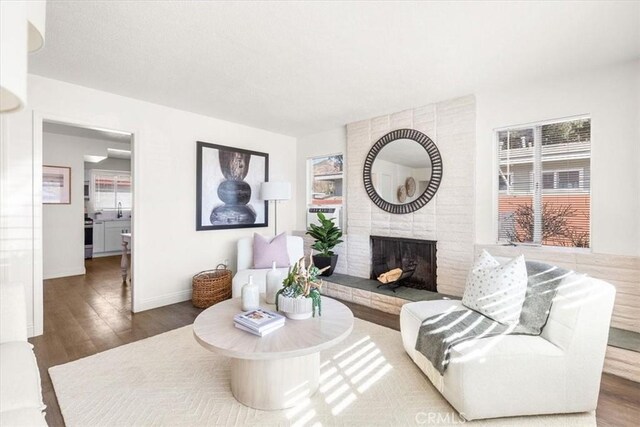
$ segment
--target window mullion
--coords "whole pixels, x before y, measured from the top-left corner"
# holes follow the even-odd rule
[[[533,243],[542,244],[543,228],[543,219],[542,210],[543,210],[542,201],[542,127],[537,125],[534,129],[534,138],[533,179],[533,212],[534,220]]]
[[[510,149],[510,132],[507,132],[507,176],[509,176],[511,172],[511,168]],[[511,195],[511,187],[509,182],[507,182],[507,195]]]

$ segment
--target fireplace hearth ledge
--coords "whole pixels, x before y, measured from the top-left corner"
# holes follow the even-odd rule
[[[324,295],[351,302],[394,314],[399,314],[402,305],[409,302],[434,300],[443,299],[460,299],[460,297],[425,290],[403,287],[397,288],[395,292],[385,288],[376,288],[381,283],[375,280],[335,273],[331,277],[323,278],[324,284],[321,291]]]

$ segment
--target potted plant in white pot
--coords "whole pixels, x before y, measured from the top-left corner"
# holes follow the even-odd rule
[[[310,224],[307,234],[314,238],[315,242],[311,247],[318,252],[313,258],[313,264],[323,271],[322,275],[327,277],[332,275],[337,263],[338,257],[332,250],[336,245],[343,242],[342,238],[342,231],[333,223],[334,219],[327,219],[323,213],[319,212],[317,215],[321,225]]]
[[[286,277],[283,281],[283,286],[276,294],[276,310],[285,313],[286,316],[292,319],[306,319],[317,314],[321,316],[321,298],[320,289],[322,285],[322,280],[318,278],[322,270],[318,269],[309,258],[310,265],[307,267],[303,256],[295,265],[290,268]]]

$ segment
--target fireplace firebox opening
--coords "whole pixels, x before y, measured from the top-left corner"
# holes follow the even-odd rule
[[[437,292],[436,241],[379,236],[370,236],[371,244],[371,279],[376,279],[382,274],[398,268],[403,271],[402,278],[397,284],[403,286]]]

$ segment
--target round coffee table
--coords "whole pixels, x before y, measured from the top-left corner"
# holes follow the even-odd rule
[[[235,398],[246,406],[263,410],[274,410],[292,407],[299,403],[301,396],[310,396],[318,390],[320,367],[320,351],[331,347],[345,339],[353,329],[353,315],[350,309],[343,304],[330,298],[322,297],[322,316],[303,320],[293,320],[287,318],[284,326],[264,337],[259,337],[234,327],[233,316],[241,312],[241,298],[235,298],[221,302],[203,311],[196,319],[193,325],[193,332],[196,339],[203,347],[231,358],[231,389]],[[261,307],[275,312],[275,305],[266,304],[261,294]]]

